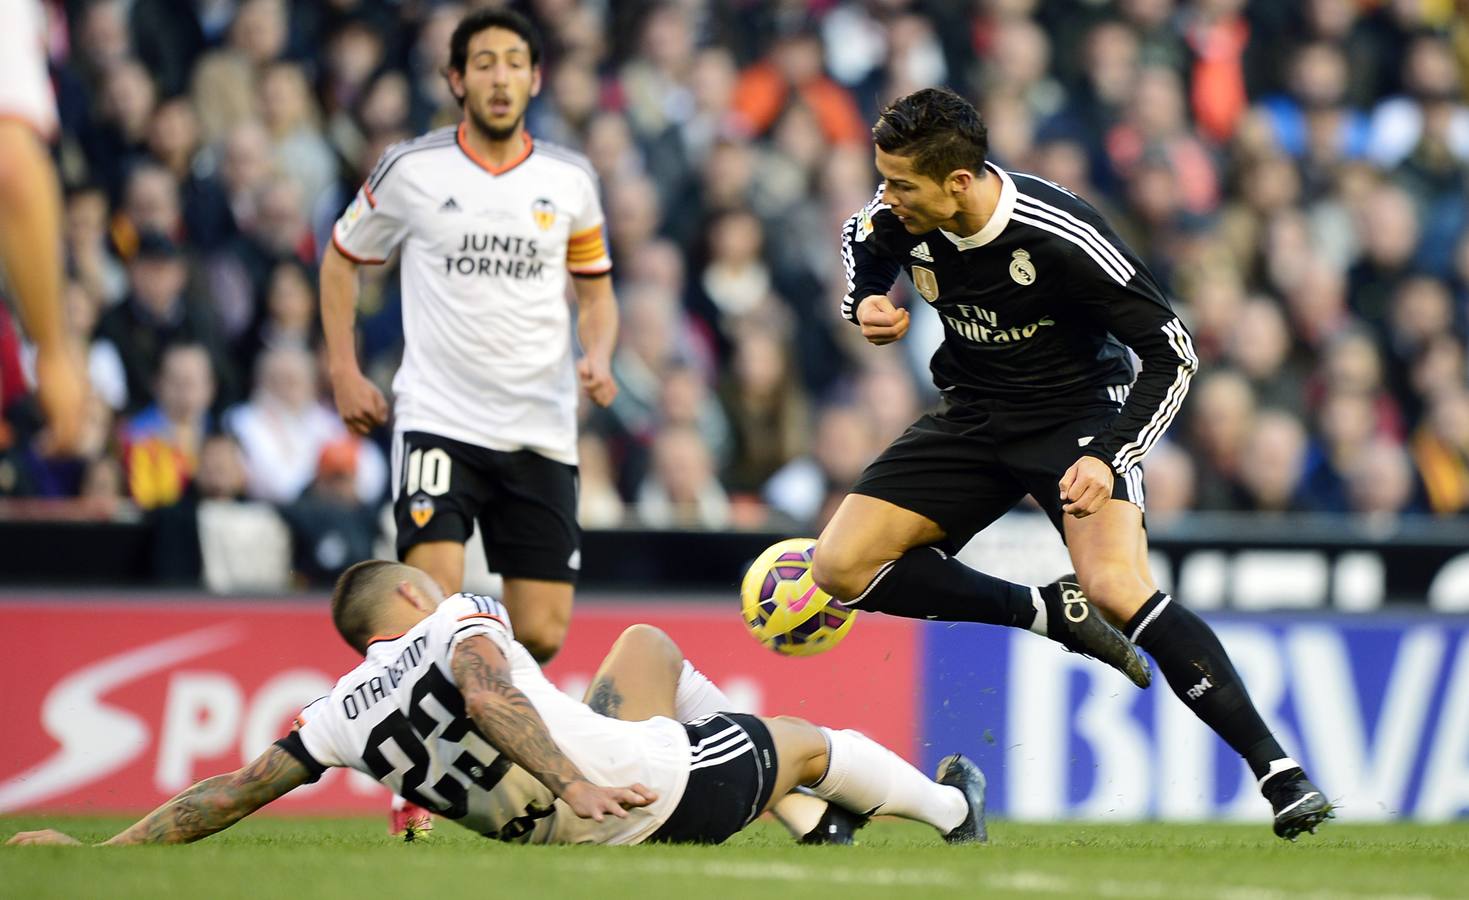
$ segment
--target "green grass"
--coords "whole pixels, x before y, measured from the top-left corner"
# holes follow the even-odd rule
[[[1215,898],[1229,900],[1367,897],[1461,897],[1469,893],[1469,825],[1332,825],[1294,845],[1273,838],[1265,825],[1087,825],[995,823],[988,847],[947,847],[924,827],[880,821],[862,832],[858,848],[795,846],[777,826],[762,823],[721,847],[521,847],[491,843],[443,821],[428,840],[407,845],[384,835],[382,818],[337,820],[268,818],[250,821],[193,847],[89,848],[0,848],[0,898],[265,897],[433,900],[443,897],[525,898],[630,897],[642,900],[833,897],[852,898],[1023,897]],[[0,838],[18,831],[54,826],[84,840],[101,840],[128,823],[119,818],[0,817]]]

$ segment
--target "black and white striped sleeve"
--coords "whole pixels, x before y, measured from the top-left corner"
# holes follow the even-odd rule
[[[1072,204],[1024,199],[1016,204],[1016,217],[1038,218],[1066,238],[1071,251],[1068,278],[1074,299],[1087,307],[1093,318],[1139,357],[1142,366],[1117,418],[1088,444],[1083,453],[1104,460],[1120,478],[1137,466],[1169,427],[1181,407],[1199,363],[1190,336],[1147,269],[1094,210],[1079,200]]]
[[[841,304],[841,315],[848,321],[857,324],[857,305],[868,296],[886,294],[891,288],[902,266],[883,252],[882,239],[878,232],[882,224],[878,214],[889,209],[881,200],[882,189],[880,188],[870,202],[846,221],[842,231],[842,253],[847,289]]]

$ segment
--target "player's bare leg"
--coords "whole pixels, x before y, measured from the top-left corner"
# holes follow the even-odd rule
[[[32,128],[21,120],[0,116],[0,158],[6,161],[0,169],[0,266],[16,301],[21,320],[38,351],[36,363],[39,401],[48,421],[47,452],[72,453],[80,436],[86,392],[86,378],[79,351],[65,327],[62,303],[61,202],[57,173],[46,149]]]
[[[410,547],[403,559],[403,563],[421,569],[433,578],[445,595],[451,595],[460,591],[462,587],[465,552],[463,544],[451,541],[426,541]],[[395,795],[391,800],[389,834],[401,834],[410,841],[433,828],[433,817],[428,811]]]
[[[658,715],[686,722],[717,712],[739,712],[725,694],[686,659],[677,644],[664,632],[653,626],[638,623],[625,630],[605,657],[582,700],[600,714],[629,721],[641,721]],[[771,813],[795,838],[805,843],[852,843],[852,834],[865,823],[865,817],[852,815],[805,791],[772,794]]]
[[[936,545],[947,537],[941,526],[927,517],[884,500],[856,493],[847,495],[818,541],[813,561],[813,577],[819,587],[855,608],[914,618],[975,622],[1024,628],[1119,669],[1140,687],[1147,687],[1151,676],[1144,659],[1116,629],[1096,617],[1076,616],[1074,600],[1059,582],[1037,588],[1001,580],[963,565]]]
[[[893,752],[856,731],[821,728],[797,717],[762,718],[776,747],[778,762],[773,799],[802,786],[837,805],[863,815],[893,815],[930,824],[952,843],[974,843],[987,841],[984,818],[985,781],[979,769],[962,757],[948,757],[940,767],[941,783],[931,780]]]
[[[501,599],[511,616],[516,639],[542,664],[548,663],[560,649],[568,633],[574,598],[574,586],[569,582],[507,577],[504,581],[504,595]]]
[[[1276,834],[1292,839],[1303,830],[1312,830],[1332,815],[1332,805],[1279,745],[1257,712],[1228,655],[1207,623],[1155,587],[1146,566],[1147,547],[1141,509],[1125,500],[1112,499],[1098,513],[1082,518],[1067,515],[1064,520],[1067,543],[1081,585],[1094,606],[1119,623],[1127,635],[1151,654],[1178,698],[1246,760],[1275,813]]]
[[[465,555],[464,544],[453,541],[426,541],[410,547],[401,562],[425,571],[434,579],[446,596],[462,591]]]
[[[938,524],[928,518],[884,500],[860,494],[848,494],[819,537],[813,559],[813,578],[821,588],[840,600],[849,601],[861,595],[873,581],[883,566],[900,558],[907,551],[943,540],[945,534]]]

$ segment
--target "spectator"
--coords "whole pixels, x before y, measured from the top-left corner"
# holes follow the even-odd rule
[[[1378,439],[1369,444],[1363,451],[1349,475],[1349,494],[1352,512],[1359,513],[1382,523],[1389,522],[1401,513],[1412,510],[1415,506],[1416,481],[1410,458],[1400,445],[1383,439]]]
[[[237,438],[245,456],[250,497],[278,504],[286,504],[298,499],[313,480],[323,449],[346,433],[336,414],[319,401],[315,362],[311,353],[302,347],[283,346],[264,351],[257,365],[255,389],[248,401],[230,410],[225,417],[225,427]],[[369,445],[359,451],[353,466],[359,500],[365,503],[379,499],[386,484],[386,468],[377,450]]]
[[[315,465],[314,477],[307,493],[281,511],[292,534],[294,570],[309,584],[329,587],[350,564],[373,556],[373,544],[377,533],[376,510],[360,498],[359,488],[365,443],[356,437],[344,434],[322,445]]]
[[[717,478],[711,454],[696,430],[687,426],[678,426],[659,432],[652,447],[652,467],[637,494],[637,516],[643,524],[656,528],[722,528],[729,524],[732,513],[729,499]]]
[[[862,471],[882,448],[875,438],[870,419],[857,407],[850,405],[833,405],[822,410],[817,419],[811,448],[807,453],[790,461],[775,473],[765,485],[763,495],[771,507],[816,532],[820,531]]]
[[[725,472],[725,481],[734,491],[751,492],[757,490],[784,465],[805,451],[810,418],[806,397],[800,388],[788,349],[776,336],[764,328],[748,327],[739,334],[730,371],[721,389],[721,400],[733,426],[733,457]]]
[[[1190,455],[1173,441],[1165,440],[1158,444],[1148,456],[1144,472],[1144,482],[1146,513],[1150,523],[1175,521],[1181,514],[1193,508],[1196,485],[1195,467]]]
[[[622,499],[617,490],[611,457],[606,443],[596,434],[583,430],[578,441],[578,522],[584,529],[617,527],[622,524],[626,513]]]
[[[1241,507],[1250,511],[1268,513],[1288,512],[1296,508],[1296,498],[1301,480],[1306,447],[1306,434],[1294,415],[1281,410],[1267,409],[1257,414],[1252,431],[1245,444],[1241,459],[1239,479],[1243,493]]]
[[[136,504],[145,509],[169,506],[179,501],[196,473],[202,445],[210,427],[209,409],[214,400],[215,384],[208,351],[201,344],[182,343],[170,345],[162,352],[157,379],[156,402],[131,418],[122,428],[123,457],[129,491]]]
[[[219,340],[212,310],[187,289],[188,275],[186,263],[177,245],[165,235],[150,231],[140,236],[137,251],[128,268],[130,291],[126,299],[103,315],[97,326],[97,337],[110,341],[121,358],[127,384],[128,411],[140,409],[151,402],[164,346],[185,342],[199,347],[227,386],[233,383]]]
[[[1461,383],[1457,388],[1444,391],[1433,398],[1424,422],[1414,434],[1411,447],[1414,464],[1422,476],[1427,508],[1436,515],[1461,515],[1469,512],[1469,391]]]
[[[1223,368],[1205,376],[1194,388],[1190,422],[1190,438],[1200,470],[1198,504],[1201,509],[1231,509],[1235,505],[1246,443],[1254,425],[1256,401],[1248,381],[1242,375]]]

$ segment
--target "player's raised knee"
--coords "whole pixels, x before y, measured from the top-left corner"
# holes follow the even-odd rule
[[[840,544],[819,541],[813,554],[811,573],[813,580],[820,589],[840,600],[847,601],[856,597],[864,591],[871,578],[871,573],[876,567],[868,564],[859,553],[847,549]]]
[[[539,664],[546,664],[559,652],[567,634],[567,625],[563,623],[542,623],[533,631],[523,634],[517,631],[516,638]]]
[[[676,666],[681,664],[684,658],[682,651],[669,635],[661,629],[646,623],[640,623],[629,626],[620,634],[615,646],[616,651],[633,654],[640,659],[653,659],[662,658],[669,661]]]

